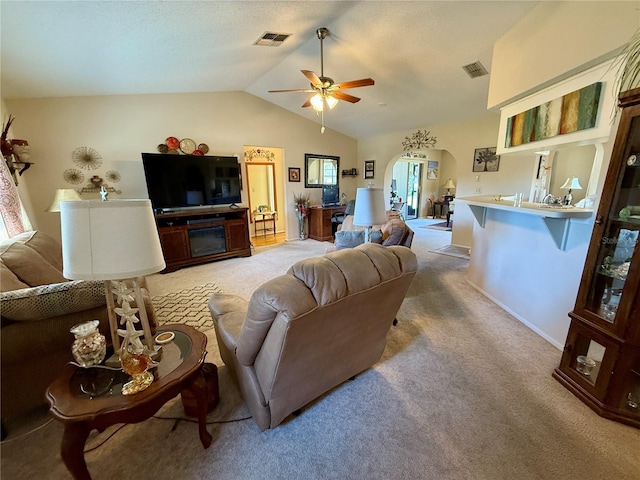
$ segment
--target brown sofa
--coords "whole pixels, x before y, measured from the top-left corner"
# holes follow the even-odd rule
[[[230,294],[214,294],[209,302],[221,356],[237,382],[241,393],[261,430],[277,426],[290,414],[331,389],[375,364],[381,358],[386,342],[386,335],[405,296],[417,269],[416,256],[410,249],[396,246],[386,247],[376,244],[366,244],[298,262],[292,266],[286,274],[268,281],[256,290],[249,301]]]
[[[71,348],[74,338],[69,329],[76,324],[94,319],[100,320],[100,329],[110,343],[110,337],[104,285],[103,281],[67,281],[62,274],[62,249],[58,242],[40,231],[30,231],[0,242],[0,284],[1,408],[3,420],[25,412],[45,403],[45,391],[67,362],[72,360]],[[155,331],[157,320],[148,292],[143,288],[146,309],[151,327]]]

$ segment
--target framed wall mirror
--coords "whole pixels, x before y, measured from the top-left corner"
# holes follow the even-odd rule
[[[250,212],[259,211],[273,212],[277,211],[277,200],[275,184],[275,175],[274,164],[270,163],[253,163],[246,163],[247,179],[247,186],[249,201]]]
[[[305,188],[321,188],[325,186],[338,186],[339,180],[339,157],[335,156],[312,154],[305,154]]]

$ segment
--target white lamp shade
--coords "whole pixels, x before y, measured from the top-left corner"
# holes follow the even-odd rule
[[[57,189],[55,194],[54,199],[51,204],[46,211],[49,212],[60,212],[60,202],[65,201],[80,201],[82,200],[79,194],[73,189]]]
[[[368,226],[384,224],[386,221],[386,212],[384,198],[384,193],[382,188],[357,188],[353,225]]]
[[[577,190],[582,189],[581,185],[580,185],[578,177],[569,177],[565,182],[560,188],[562,189],[566,189]]]
[[[165,268],[165,264],[160,244],[150,200],[116,200],[110,201],[91,200],[76,202],[61,202],[61,222],[64,277],[73,280],[111,280],[132,278],[157,272]]]
[[[451,189],[455,189],[456,187],[452,180],[453,179],[448,179],[448,180],[444,186],[444,188]]]

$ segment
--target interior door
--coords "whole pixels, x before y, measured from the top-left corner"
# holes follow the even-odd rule
[[[406,219],[414,219],[419,217],[419,213],[422,173],[423,163],[419,162],[408,162],[407,188],[406,211]]]

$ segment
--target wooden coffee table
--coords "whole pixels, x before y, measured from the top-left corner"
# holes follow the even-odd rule
[[[154,371],[155,381],[145,390],[133,395],[125,396],[121,394],[122,385],[130,378],[122,371],[97,367],[81,368],[71,364],[66,365],[62,373],[47,389],[46,397],[51,406],[50,414],[65,425],[61,448],[61,456],[66,466],[75,479],[91,479],[84,457],[84,447],[89,434],[94,429],[101,431],[112,425],[120,423],[138,423],[151,417],[168,401],[185,389],[192,393],[197,403],[199,434],[202,445],[208,449],[213,438],[206,428],[207,405],[206,390],[206,381],[202,373],[202,367],[206,353],[207,337],[202,333],[185,325],[165,325],[157,331],[171,331],[175,333],[175,340],[163,346],[162,358]]]

